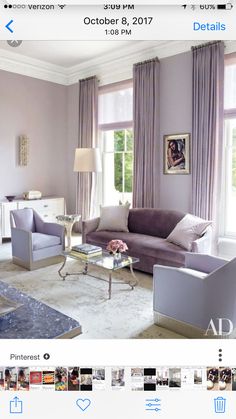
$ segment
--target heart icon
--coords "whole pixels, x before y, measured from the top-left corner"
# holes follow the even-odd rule
[[[90,399],[77,399],[76,403],[79,408],[83,411],[84,411],[89,407],[91,403]]]

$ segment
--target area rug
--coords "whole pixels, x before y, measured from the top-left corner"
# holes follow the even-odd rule
[[[186,339],[186,337],[166,329],[158,326],[154,324],[151,325],[151,326],[144,330],[138,335],[134,338],[141,339]]]
[[[13,264],[9,261],[0,262],[0,279],[10,285],[66,315],[78,321],[82,327],[82,334],[76,338],[80,339],[97,338],[101,339],[120,338],[140,338],[149,339],[182,338],[182,336],[153,325],[152,276],[135,271],[140,284],[133,290],[125,283],[113,285],[111,301],[108,297],[108,284],[89,275],[82,275],[70,276],[64,281],[59,277],[58,272],[60,265],[54,265],[34,271],[27,271]],[[78,261],[68,259],[65,270],[69,272],[77,272],[82,270],[82,264]],[[89,274],[107,279],[107,272],[97,267],[89,266]],[[123,269],[115,273],[116,279],[126,281],[130,274],[129,269]]]

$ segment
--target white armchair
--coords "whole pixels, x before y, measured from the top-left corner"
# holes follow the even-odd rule
[[[236,258],[230,261],[204,254],[187,253],[184,268],[178,268],[156,265],[154,267],[154,315],[155,323],[188,337],[198,338],[203,337],[211,337],[206,335],[206,331],[211,320],[218,326],[218,319],[229,319],[233,324],[236,332]]]

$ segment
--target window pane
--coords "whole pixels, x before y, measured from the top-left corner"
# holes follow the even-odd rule
[[[114,147],[115,151],[124,151],[125,143],[125,131],[123,130],[119,131],[114,131]]]
[[[114,159],[115,177],[115,189],[120,192],[123,192],[123,157],[122,153],[115,153],[114,155]]]
[[[236,215],[235,217],[236,211],[236,119],[226,120],[226,138],[227,142],[226,151],[226,165],[225,169],[226,179],[226,234],[236,234]]]
[[[109,152],[113,152],[114,150],[114,131],[107,131],[103,132],[103,150],[105,153]]]
[[[123,191],[128,193],[132,192],[133,171],[133,154],[131,153],[125,153],[125,191]]]
[[[225,66],[225,101],[224,108],[227,109],[236,109],[236,65],[227,65],[229,66]]]
[[[121,129],[114,131],[114,130],[102,132],[100,137],[103,141],[103,160],[102,183],[103,205],[116,205],[127,202],[132,203],[132,192],[133,170],[133,135],[132,130]],[[126,150],[130,148],[130,152]]]
[[[236,128],[234,128],[233,131],[233,135],[232,152],[232,187],[234,192],[236,192]]]
[[[133,117],[133,88],[127,88],[122,90],[112,92],[99,95],[99,103],[98,107],[99,111],[99,124],[103,124],[117,122],[132,121]]]
[[[131,130],[126,130],[126,150],[128,151],[132,151],[133,149],[133,131]]]

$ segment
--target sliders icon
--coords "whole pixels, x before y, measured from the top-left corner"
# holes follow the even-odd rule
[[[154,399],[146,399],[145,404],[145,410],[152,411],[157,411],[155,412],[161,411],[161,399],[156,398]]]

